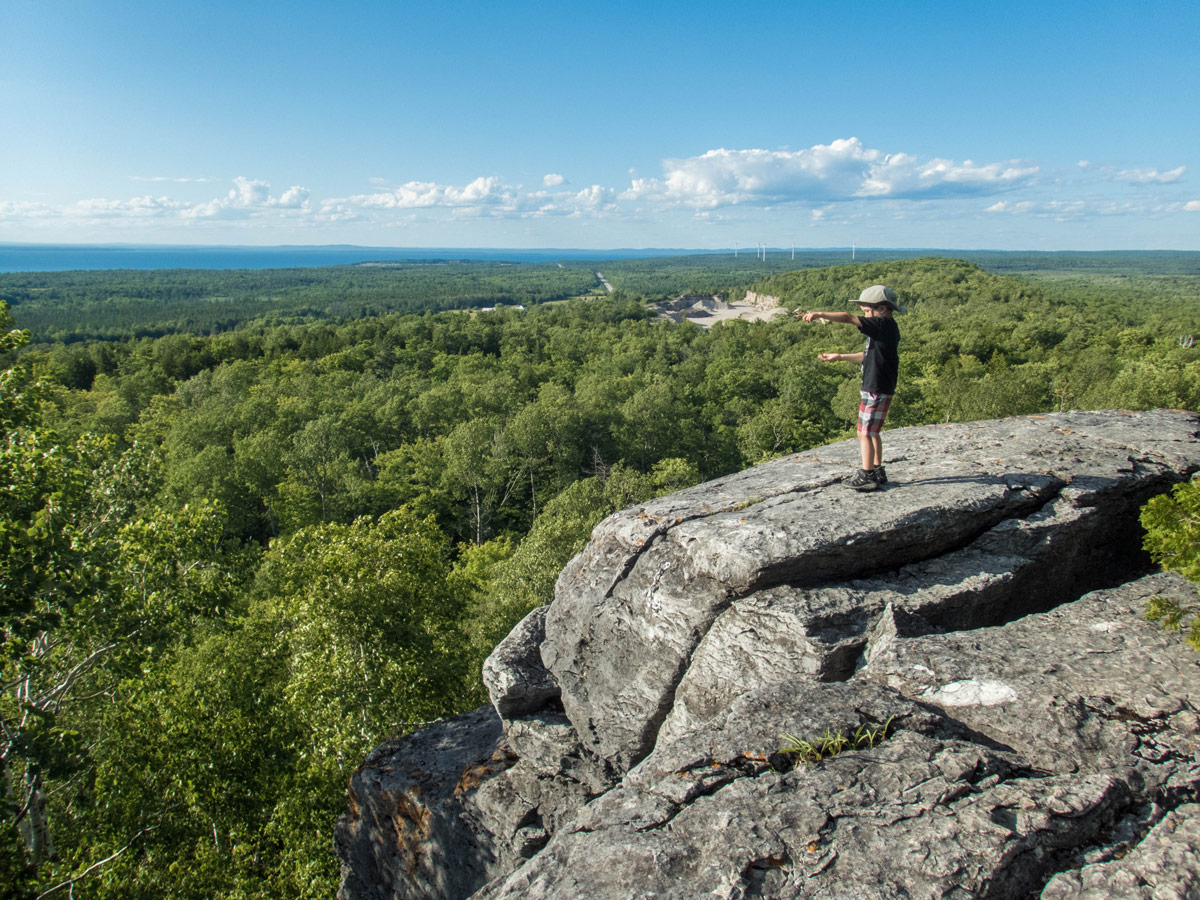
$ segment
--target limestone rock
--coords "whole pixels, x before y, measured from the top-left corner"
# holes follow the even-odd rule
[[[483,679],[493,705],[502,717],[509,718],[540,710],[560,695],[557,683],[543,664],[540,654],[540,647],[545,635],[544,625],[547,608],[541,607],[530,612],[491,653],[483,666]]]
[[[376,749],[351,779],[348,812],[338,820],[334,842],[342,867],[341,899],[374,900],[399,896],[426,897],[465,897],[483,883],[515,867],[517,860],[507,857],[489,829],[473,825],[465,803],[489,777],[507,768],[514,761],[500,749],[501,723],[490,706],[446,720]]]
[[[949,627],[975,627],[1045,608],[1138,570],[1137,508],[1200,465],[1194,414],[1097,412],[1064,414],[889,431],[889,487],[861,495],[837,483],[857,460],[857,443],[846,442],[781,459],[614,515],[598,526],[585,550],[564,569],[546,619],[541,657],[561,687],[563,707],[590,751],[625,770],[650,752],[668,715],[676,714],[665,735],[674,735],[727,700],[748,663],[753,683],[769,683],[789,660],[813,677],[841,677],[863,645],[865,630],[888,602],[906,606]]]
[[[1146,599],[1159,593],[1195,601],[1196,588],[1175,575],[1155,575],[1113,589],[1097,591],[1078,601],[998,627],[921,637],[887,638],[858,677],[876,681],[930,706],[1010,748],[1043,770],[1107,772],[1129,783],[1133,790],[1159,802],[1175,802],[1200,788],[1200,738],[1195,710],[1200,709],[1200,657],[1175,635],[1143,620]]]
[[[784,679],[797,670],[822,681],[848,678],[867,645],[867,629],[888,609],[892,624],[902,620],[907,633],[919,634],[980,627],[1055,605],[1085,589],[1113,580],[1131,569],[1128,557],[1113,548],[1125,526],[1094,507],[1076,508],[1063,498],[1056,498],[1033,516],[1002,521],[962,548],[872,577],[848,579],[811,587],[780,586],[739,598],[717,617],[696,648],[674,694],[672,709],[659,731],[659,739],[673,735],[728,703],[738,690]]]
[[[1113,824],[1129,796],[1119,780],[1099,775],[1040,776],[1012,756],[954,737],[956,725],[893,693],[871,685],[792,683],[752,692],[703,730],[660,748],[628,775],[621,785],[589,805],[525,866],[475,895],[476,900],[657,897],[672,898],[765,896],[778,898],[1025,897],[1044,882],[1046,870]],[[767,762],[781,744],[776,728],[812,736],[861,728],[864,720],[878,725],[891,720],[890,732],[873,747],[850,749],[813,764],[783,771]]]
[[[613,782],[613,775],[583,750],[574,730],[563,714],[550,712],[501,721],[491,707],[448,719],[378,748],[351,779],[349,811],[338,820],[334,843],[342,866],[342,900],[380,900],[401,897],[464,898],[498,875],[506,874],[543,847],[554,830]]]
[[[1200,661],[1175,635],[1163,632],[1140,615],[1148,595],[1195,591],[1176,577],[1159,574],[1003,626],[948,634],[906,637],[891,618],[873,636],[883,644],[868,665],[847,683],[782,682],[743,693],[721,713],[657,748],[612,790],[579,811],[531,862],[477,894],[477,900],[653,897],[1029,897],[1062,868],[1045,897],[1099,897],[1107,876],[1121,883],[1162,885],[1160,896],[1187,896],[1195,877],[1186,866],[1200,855],[1200,833],[1170,816],[1143,841],[1142,834],[1164,807],[1200,792],[1200,737],[1192,698],[1200,688]],[[808,767],[780,760],[789,735],[819,745],[823,736],[848,739],[847,748]],[[1107,860],[1133,846],[1123,861],[1076,866],[1091,856]],[[853,737],[873,731],[882,738],[855,748]],[[1052,662],[1041,648],[1054,647]]]
[[[1147,595],[1195,590],[1173,576],[1148,576],[1136,518],[1142,502],[1200,469],[1196,413],[1074,413],[889,431],[887,489],[860,495],[838,483],[858,460],[854,441],[817,448],[641,505],[608,518],[559,577],[554,603],[523,621],[489,659],[485,676],[495,707],[445,722],[376,751],[351,783],[351,810],[338,827],[344,898],[761,897],[1010,897],[1049,896],[1089,896],[1101,876],[1146,881],[1184,897],[1192,883],[1172,870],[1198,853],[1195,832],[1171,812],[1200,797],[1200,669],[1194,652],[1141,616]],[[842,749],[811,765],[797,765],[791,741]]]
[[[1172,811],[1124,858],[1055,875],[1040,896],[1045,900],[1108,900],[1119,897],[1123,900],[1192,900],[1200,895],[1200,805],[1189,804]]]

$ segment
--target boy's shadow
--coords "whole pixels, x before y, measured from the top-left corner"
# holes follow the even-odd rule
[[[990,485],[1005,484],[1012,487],[1024,481],[1026,487],[1045,484],[1048,480],[1061,482],[1062,479],[1040,473],[1009,472],[1004,475],[994,475],[983,473],[964,475],[938,475],[900,480],[891,478],[880,488],[885,490],[890,487],[901,485],[940,485],[969,484]],[[907,461],[908,457],[903,454],[885,461],[885,466]]]

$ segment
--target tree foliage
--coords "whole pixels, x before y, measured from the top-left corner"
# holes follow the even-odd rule
[[[1188,483],[1176,485],[1170,494],[1163,494],[1151,499],[1142,510],[1141,521],[1145,531],[1144,545],[1155,561],[1165,569],[1176,572],[1195,584],[1200,586],[1200,482],[1194,480]],[[1147,616],[1151,621],[1158,621],[1168,630],[1185,631],[1188,644],[1200,652],[1200,602],[1182,603],[1173,598],[1158,596],[1149,601]]]

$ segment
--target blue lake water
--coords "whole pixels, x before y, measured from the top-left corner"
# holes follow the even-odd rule
[[[21,272],[114,269],[258,269],[333,266],[368,262],[430,260],[486,260],[520,262],[550,262],[560,260],[598,260],[666,256],[711,252],[679,249],[624,250],[452,248],[385,248],[342,245],[257,247],[243,246],[204,247],[184,246],[0,244],[0,272]]]

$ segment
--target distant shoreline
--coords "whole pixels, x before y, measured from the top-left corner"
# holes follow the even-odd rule
[[[246,269],[307,268],[345,265],[457,261],[525,262],[529,263],[574,260],[601,260],[703,254],[714,252],[678,249],[618,250],[465,248],[391,248],[342,245],[286,246],[236,246],[93,244],[32,244],[0,243],[0,272],[49,272],[127,269],[142,270],[171,269]]]
[[[439,262],[485,262],[546,263],[703,256],[736,256],[741,261],[754,260],[754,251],[746,249],[618,248],[604,250],[573,248],[394,248],[345,245],[218,246],[184,245],[24,243],[0,242],[0,273],[63,272],[67,271],[196,269],[200,270],[283,269],[372,264],[412,264]],[[923,248],[767,248],[767,257],[773,261],[786,260],[793,255],[798,267],[812,264],[814,256],[827,266],[844,255],[845,264],[874,262],[922,256],[942,256],[994,262],[1014,261],[1022,257],[1081,261],[1105,258],[1193,258],[1200,273],[1200,251],[1162,250],[1062,251],[1018,251]]]

